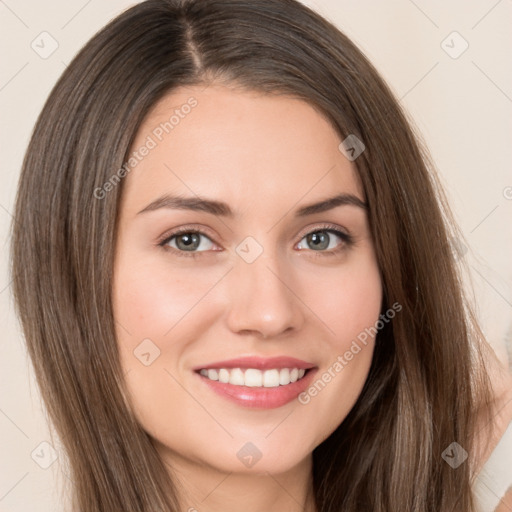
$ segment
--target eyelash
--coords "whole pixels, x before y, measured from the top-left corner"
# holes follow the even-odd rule
[[[314,253],[314,257],[332,256],[336,256],[345,249],[353,245],[353,237],[345,232],[339,230],[336,225],[326,224],[317,227],[312,230],[308,231],[301,236],[299,243],[306,237],[314,233],[323,232],[331,233],[339,237],[343,242],[335,249],[319,251],[310,250],[308,251]],[[204,252],[209,251],[184,251],[166,246],[173,238],[183,234],[196,234],[204,236],[213,242],[210,236],[205,232],[200,229],[193,228],[189,226],[185,226],[175,230],[169,234],[165,233],[163,240],[158,242],[158,246],[162,247],[165,251],[169,251],[181,257],[197,258]]]

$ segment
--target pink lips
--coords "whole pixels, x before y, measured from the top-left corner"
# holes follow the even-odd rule
[[[196,367],[193,371],[198,371],[202,369],[225,368],[253,368],[263,370],[277,368],[277,369],[286,368],[310,369],[315,367],[314,364],[294,358],[285,356],[280,356],[268,358],[250,356],[248,357],[242,357],[234,359],[219,361]]]
[[[250,408],[269,409],[280,407],[292,401],[309,386],[317,369],[312,363],[285,356],[268,358],[254,357],[244,357],[211,363],[194,368],[195,372],[204,384],[217,394],[241,406]],[[247,369],[252,368],[263,370],[289,368],[305,369],[306,373],[301,379],[289,384],[271,388],[239,386],[212,380],[199,374],[200,369],[219,369],[222,368],[230,369],[235,368]]]

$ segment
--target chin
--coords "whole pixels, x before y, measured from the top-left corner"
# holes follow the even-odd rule
[[[307,464],[312,451],[304,451],[305,442],[301,441],[299,446],[295,442],[285,447],[281,440],[277,444],[264,439],[260,441],[256,439],[252,441],[235,439],[227,443],[213,443],[206,446],[202,449],[197,444],[187,453],[183,451],[183,446],[178,452],[169,448],[164,448],[168,461],[171,466],[174,458],[185,460],[192,464],[213,469],[222,473],[230,473],[265,476],[269,473],[274,474],[281,474],[291,470],[301,464]]]

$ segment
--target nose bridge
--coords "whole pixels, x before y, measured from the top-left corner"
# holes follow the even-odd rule
[[[235,267],[230,277],[230,310],[228,316],[229,328],[234,331],[257,331],[265,337],[276,336],[290,328],[298,328],[301,323],[300,301],[293,294],[293,278],[291,272],[286,272],[286,262],[280,259],[279,252],[273,249],[266,248],[249,237],[237,247],[238,256],[235,260]]]

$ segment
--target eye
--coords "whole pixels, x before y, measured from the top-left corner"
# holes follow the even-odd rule
[[[326,253],[324,255],[330,255],[338,252],[342,250],[352,243],[352,239],[351,236],[337,229],[329,228],[325,227],[311,231],[302,238],[297,247],[299,250],[310,249],[316,252]]]
[[[178,254],[185,252],[192,256],[196,252],[202,252],[210,250],[215,246],[209,237],[204,233],[202,231],[187,229],[174,232],[171,236],[169,236],[159,244],[165,248],[171,248],[178,252]]]
[[[185,226],[171,233],[163,236],[165,237],[158,245],[170,251],[179,256],[190,257],[197,257],[204,252],[221,250],[216,245],[206,233],[200,230]],[[342,251],[353,243],[351,235],[334,228],[335,226],[328,225],[318,227],[313,231],[307,232],[296,246],[298,250],[309,249],[317,254],[314,256],[332,256]]]

